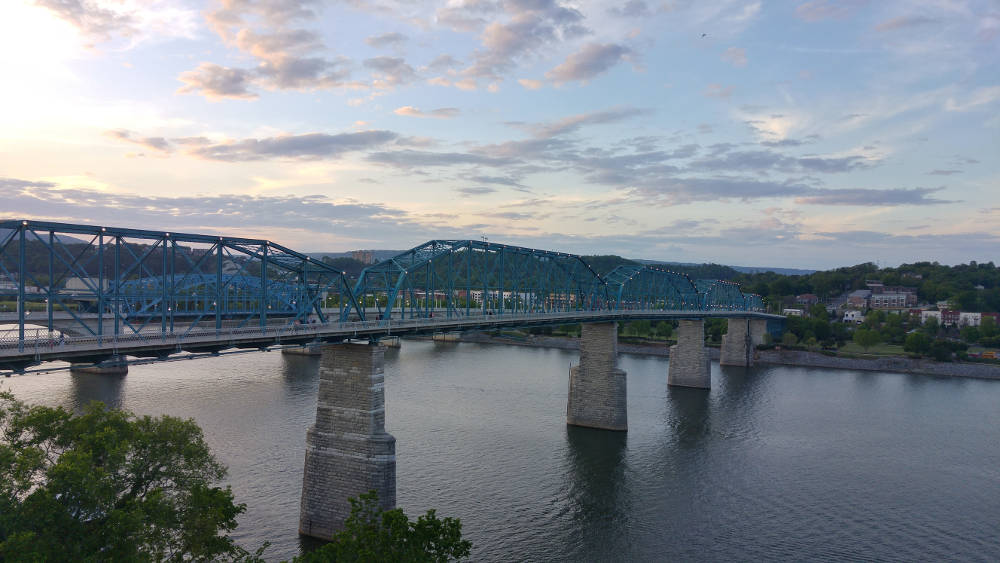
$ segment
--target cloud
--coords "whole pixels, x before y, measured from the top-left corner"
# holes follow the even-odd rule
[[[928,175],[944,176],[948,176],[962,173],[964,171],[953,169],[936,169],[926,173]]]
[[[367,59],[363,62],[364,66],[375,71],[376,75],[373,85],[378,88],[388,88],[409,83],[414,81],[418,78],[414,69],[402,59],[393,57],[380,56],[378,57]]]
[[[336,202],[324,196],[295,196],[254,195],[243,193],[197,196],[151,196],[111,191],[99,191],[66,186],[57,186],[51,183],[0,178],[0,188],[5,189],[5,201],[11,204],[2,215],[11,216],[9,210],[16,209],[17,216],[67,222],[80,222],[80,217],[86,217],[87,222],[125,227],[196,232],[207,231],[233,235],[234,231],[258,238],[268,238],[277,229],[302,232],[301,238],[315,242],[319,233],[333,233],[342,238],[356,240],[386,237],[403,240],[426,236],[426,230],[405,211],[381,204],[350,202]],[[448,232],[453,237],[458,233]]]
[[[1000,86],[976,88],[964,101],[958,101],[953,97],[949,98],[945,104],[946,111],[953,111],[962,112],[969,111],[980,106],[992,104],[1000,99]]]
[[[932,18],[921,16],[899,16],[885,21],[877,25],[874,30],[881,32],[893,31],[908,28],[917,27],[925,25],[937,23],[939,21]]]
[[[348,152],[374,148],[396,139],[399,135],[390,131],[373,130],[354,133],[345,133],[333,135],[318,133],[313,133],[298,135],[283,135],[269,138],[236,140],[198,146],[189,150],[188,154],[204,159],[231,162],[256,161],[270,159],[287,159],[308,160],[336,158]]]
[[[376,152],[368,155],[367,161],[385,164],[405,169],[424,167],[445,167],[465,165],[500,167],[517,163],[509,158],[494,157],[465,153],[445,153],[410,150],[403,150],[383,152]]]
[[[944,200],[927,197],[943,188],[902,188],[898,189],[814,189],[812,194],[796,198],[795,202],[800,204],[815,205],[887,206],[912,205],[928,205],[954,203],[953,201]]]
[[[106,42],[114,35],[130,36],[136,32],[136,19],[133,15],[122,9],[112,9],[90,0],[35,0],[35,4],[47,9],[60,18],[68,22],[85,34]]]
[[[368,37],[365,39],[365,43],[374,48],[396,47],[401,45],[407,41],[408,39],[406,35],[396,32],[390,32],[382,34]]]
[[[562,84],[573,81],[587,81],[605,72],[623,60],[628,58],[633,53],[629,48],[615,44],[609,44],[589,43],[576,53],[569,55],[564,62],[546,73],[545,77],[557,84]]]
[[[715,83],[707,85],[703,95],[707,97],[713,97],[725,100],[729,100],[732,96],[733,90],[733,86],[723,86],[722,84]]]
[[[550,138],[574,132],[586,125],[606,124],[651,114],[651,110],[647,109],[627,107],[623,107],[584,114],[572,115],[552,122],[524,125],[518,126],[529,131],[537,138]]]
[[[748,64],[745,48],[729,47],[722,55],[722,59],[735,67],[744,67]]]
[[[104,135],[118,140],[136,144],[159,152],[168,153],[172,152],[172,148],[168,140],[163,137],[136,137],[133,132],[123,129],[105,131]]]
[[[463,196],[461,197],[468,197],[484,195],[498,191],[494,188],[486,187],[463,187],[455,190]]]
[[[954,203],[950,201],[928,197],[942,188],[864,189],[860,188],[846,189],[816,188],[800,182],[788,181],[765,181],[744,177],[719,176],[711,178],[678,178],[666,179],[654,186],[645,186],[631,189],[628,193],[660,205],[677,205],[703,201],[735,200],[748,202],[754,200],[774,198],[794,198],[795,203],[803,205],[895,206],[908,205],[929,205]]]
[[[460,111],[456,108],[441,108],[425,112],[413,106],[403,106],[393,111],[397,115],[422,118],[438,118],[445,119],[457,117]]]
[[[325,89],[343,86],[364,87],[358,84],[348,84],[346,80],[350,74],[347,64],[347,59],[330,60],[313,57],[282,57],[263,61],[257,69],[257,75],[263,78],[266,86],[276,89],[287,89],[306,90]]]
[[[814,22],[832,19],[843,19],[849,16],[853,10],[867,3],[867,0],[813,0],[800,4],[796,9],[795,13],[798,18],[808,22]]]
[[[529,90],[537,90],[541,88],[544,84],[541,80],[527,79],[519,79],[518,82],[521,86]]]
[[[623,17],[643,17],[651,15],[651,11],[645,1],[641,0],[629,0],[620,6],[615,6],[607,9],[606,12],[612,15]]]
[[[194,70],[182,72],[177,79],[186,85],[177,90],[178,93],[198,93],[213,101],[225,99],[257,99],[258,95],[248,90],[253,78],[252,72],[244,69],[222,67],[213,63],[203,62]]]
[[[516,189],[519,191],[527,191],[527,189],[518,181],[515,178],[507,176],[487,176],[480,175],[468,177],[469,179],[475,182],[480,183],[500,185],[508,186]]]
[[[561,5],[555,0],[510,0],[500,3],[477,0],[452,5],[438,12],[438,21],[464,31],[482,30],[480,37],[482,47],[473,52],[471,65],[460,71],[460,78],[456,80],[439,79],[436,83],[451,85],[464,89],[477,89],[479,80],[486,80],[495,85],[520,61],[535,55],[546,55],[549,47],[591,33],[583,24],[584,16],[577,9]]]

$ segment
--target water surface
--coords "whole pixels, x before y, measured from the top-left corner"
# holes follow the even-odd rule
[[[441,515],[460,517],[477,561],[758,560],[763,559],[1000,560],[1000,381],[786,367],[720,368],[714,363],[712,391],[668,388],[666,358],[622,355],[619,365],[628,372],[629,432],[621,433],[566,427],[565,416],[568,366],[578,360],[574,351],[488,345],[404,341],[401,349],[386,353],[387,430],[397,438],[397,502],[412,518],[432,507]],[[145,414],[169,414],[193,418],[204,428],[209,445],[230,470],[228,479],[239,501],[248,504],[236,536],[249,548],[269,540],[268,560],[293,557],[301,547],[297,526],[305,433],[315,415],[318,359],[256,352],[213,358],[135,366],[125,378],[56,372],[3,379],[0,385],[26,401],[79,409],[92,399]]]

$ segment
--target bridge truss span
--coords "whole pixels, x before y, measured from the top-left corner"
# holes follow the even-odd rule
[[[75,336],[102,338],[154,332],[163,334],[204,329],[229,330],[252,326],[265,327],[276,321],[283,324],[310,320],[327,322],[324,306],[338,308],[337,321],[346,320],[350,310],[358,308],[343,271],[267,240],[21,220],[0,222],[0,299],[16,301],[18,336],[23,342],[26,323]]]
[[[436,314],[448,317],[482,314],[491,315],[544,313],[577,310],[605,309],[608,299],[606,282],[577,255],[473,240],[433,240],[365,269],[355,286],[354,293],[360,305],[366,309],[375,308],[377,320],[423,318]]]

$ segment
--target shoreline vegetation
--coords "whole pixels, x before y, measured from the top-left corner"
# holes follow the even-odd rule
[[[904,355],[894,355],[855,353],[847,351],[814,350],[783,347],[779,346],[764,346],[755,352],[755,363],[762,365],[771,364],[821,368],[887,372],[948,377],[958,377],[1000,380],[1000,363],[966,362],[940,362],[929,359],[908,357]],[[499,331],[495,334],[478,331],[469,331],[435,337],[417,336],[403,339],[474,343],[579,350],[579,340],[573,333],[546,335],[527,334],[520,331]],[[627,337],[619,336],[618,353],[669,357],[669,347],[677,342],[666,338],[660,339]],[[717,361],[719,357],[719,346],[708,343],[710,358]]]

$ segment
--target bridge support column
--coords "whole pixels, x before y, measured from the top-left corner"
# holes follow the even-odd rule
[[[720,356],[720,365],[749,367],[753,365],[753,358],[754,346],[751,342],[750,320],[743,318],[728,318],[728,324],[727,333],[723,335]]]
[[[710,366],[710,358],[704,343],[704,320],[680,320],[677,332],[677,344],[670,348],[668,375],[668,385],[709,389],[711,385]]]
[[[79,363],[75,364],[71,364],[70,369],[71,372],[107,375],[127,375],[128,371],[128,365],[123,357],[116,356],[108,360],[93,364],[85,364]]]
[[[580,364],[570,369],[567,409],[567,424],[571,425],[619,431],[627,431],[626,373],[617,367],[617,322],[607,323],[585,323],[581,325],[580,350]]]
[[[387,511],[396,505],[396,473],[395,438],[385,432],[384,369],[384,348],[376,345],[346,343],[324,347],[320,363],[320,380],[316,422],[307,433],[299,533],[328,540],[342,528],[351,508],[348,498],[373,490],[377,491],[380,506]]]
[[[750,319],[750,341],[754,351],[756,347],[764,343],[765,335],[768,333],[767,328],[767,319]]]

